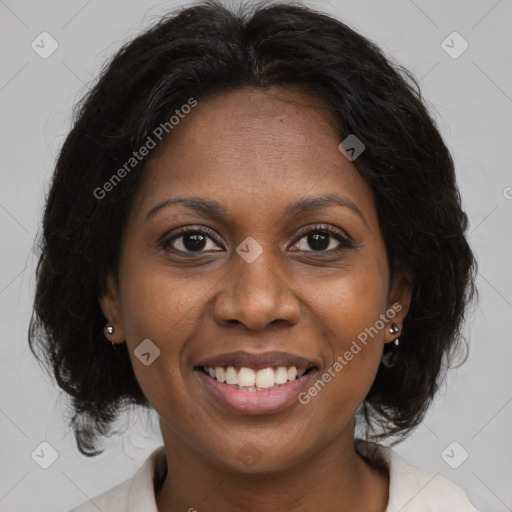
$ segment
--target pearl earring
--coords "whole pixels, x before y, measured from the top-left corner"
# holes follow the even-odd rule
[[[109,335],[113,335],[115,331],[114,326],[110,325],[106,325],[103,331],[103,332],[105,336]]]
[[[402,330],[401,329],[397,323],[392,323],[391,328],[390,326],[389,332],[392,334],[400,334]],[[397,337],[394,341],[394,344],[397,348],[399,345],[399,340]]]

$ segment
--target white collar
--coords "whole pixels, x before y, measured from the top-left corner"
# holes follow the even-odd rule
[[[378,444],[356,439],[357,451],[371,457],[377,457],[384,461],[388,468],[390,479],[388,504],[385,512],[431,512],[445,510],[457,510],[457,512],[477,512],[470,502],[462,489],[438,473],[434,473],[411,466],[397,453],[390,448]],[[128,512],[158,512],[156,505],[154,485],[161,480],[166,469],[167,461],[165,447],[161,445],[152,452],[129,482],[128,503]]]

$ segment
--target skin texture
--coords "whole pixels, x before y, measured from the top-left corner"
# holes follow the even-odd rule
[[[384,344],[395,340],[387,324],[307,406],[297,401],[281,412],[251,416],[228,411],[213,401],[193,370],[201,359],[241,349],[256,353],[274,350],[292,352],[318,363],[320,377],[360,334],[398,301],[403,309],[391,320],[402,326],[410,301],[410,280],[398,271],[390,287],[386,253],[371,189],[352,164],[337,148],[341,141],[329,113],[317,100],[293,89],[272,88],[266,91],[247,89],[221,93],[200,102],[172,131],[146,165],[123,236],[118,283],[109,275],[107,292],[99,299],[103,312],[116,331],[108,340],[128,344],[136,377],[158,415],[169,463],[168,475],[156,495],[159,512],[196,508],[199,512],[246,509],[258,512],[319,510],[384,512],[388,498],[389,477],[364,461],[354,450],[354,415],[375,380]],[[175,204],[165,207],[146,220],[147,213],[159,202],[179,196],[204,198],[220,202],[228,216],[222,221]],[[340,195],[356,204],[364,219],[348,207],[334,205],[285,217],[285,207],[297,200],[326,193]],[[186,252],[185,238],[177,238],[164,249],[158,240],[169,241],[182,226],[209,227],[218,240],[208,238],[202,252]],[[327,225],[352,238],[355,247],[345,248],[332,235],[327,249],[319,250],[307,243],[309,229],[316,233]],[[162,352],[150,366],[144,366],[132,353],[148,337]],[[235,249],[248,236],[253,237],[264,250],[254,262],[248,264]],[[249,446],[260,453],[259,461],[249,467],[238,455]]]

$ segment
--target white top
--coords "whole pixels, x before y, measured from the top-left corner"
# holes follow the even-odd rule
[[[396,452],[385,446],[356,439],[356,448],[359,453],[380,458],[388,468],[390,477],[389,498],[386,512],[478,512],[469,501],[464,491],[454,483],[439,474],[420,469],[407,464]],[[160,446],[151,453],[133,476],[94,498],[68,512],[96,512],[100,510],[106,512],[158,512],[155,497],[155,484],[160,482],[166,470],[165,446]]]

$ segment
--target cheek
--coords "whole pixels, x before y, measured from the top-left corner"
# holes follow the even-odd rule
[[[188,281],[177,279],[154,264],[136,265],[133,258],[122,279],[121,305],[125,337],[136,378],[145,395],[160,416],[166,415],[166,407],[179,416],[187,416],[188,412],[184,406],[188,392],[184,386],[181,365],[183,349],[186,341],[198,323],[197,297],[204,295],[205,288]],[[148,350],[152,359],[154,354],[158,354],[147,366],[136,354],[143,352],[137,349],[144,340],[149,340],[157,349],[150,345]]]
[[[201,317],[198,298],[204,296],[209,287],[201,286],[200,280],[181,279],[172,274],[164,267],[152,261],[138,259],[134,253],[128,252],[120,270],[121,294],[121,312],[126,342],[136,377],[147,398],[157,408],[161,400],[169,401],[168,389],[170,385],[176,390],[183,388],[183,381],[181,363],[183,359],[182,355],[185,343],[199,323]],[[150,340],[153,345],[149,344],[149,351],[159,355],[148,365],[136,356],[142,352],[138,348],[146,340]],[[174,392],[173,397],[181,394]]]
[[[379,258],[372,257],[366,258],[354,259],[355,263],[339,271],[335,275],[325,276],[312,282],[305,283],[309,289],[316,289],[314,295],[309,295],[308,300],[315,314],[318,330],[322,332],[324,342],[329,344],[330,360],[325,362],[326,366],[318,376],[316,387],[312,392],[328,411],[332,406],[353,413],[364,399],[374,381],[380,361],[386,326],[380,316],[386,312],[387,302],[387,269]]]
[[[382,262],[379,258],[356,255],[345,267],[325,276],[312,278],[303,281],[304,289],[315,290],[314,295],[310,294],[308,299],[314,311],[318,313],[317,318],[324,324],[329,335],[329,339],[334,339],[337,347],[337,352],[344,351],[345,347],[360,334],[375,326],[376,322],[381,331],[377,337],[381,340],[384,334],[382,322],[378,322],[381,314],[385,313],[387,305],[387,269],[382,267]]]
[[[177,278],[160,265],[156,265],[152,262],[145,265],[132,259],[133,264],[128,267],[122,277],[121,304],[127,342],[132,345],[146,338],[152,339],[158,346],[165,346],[166,350],[179,347],[180,340],[184,338],[191,327],[196,321],[198,298],[203,296],[208,288],[201,284],[198,280]]]

